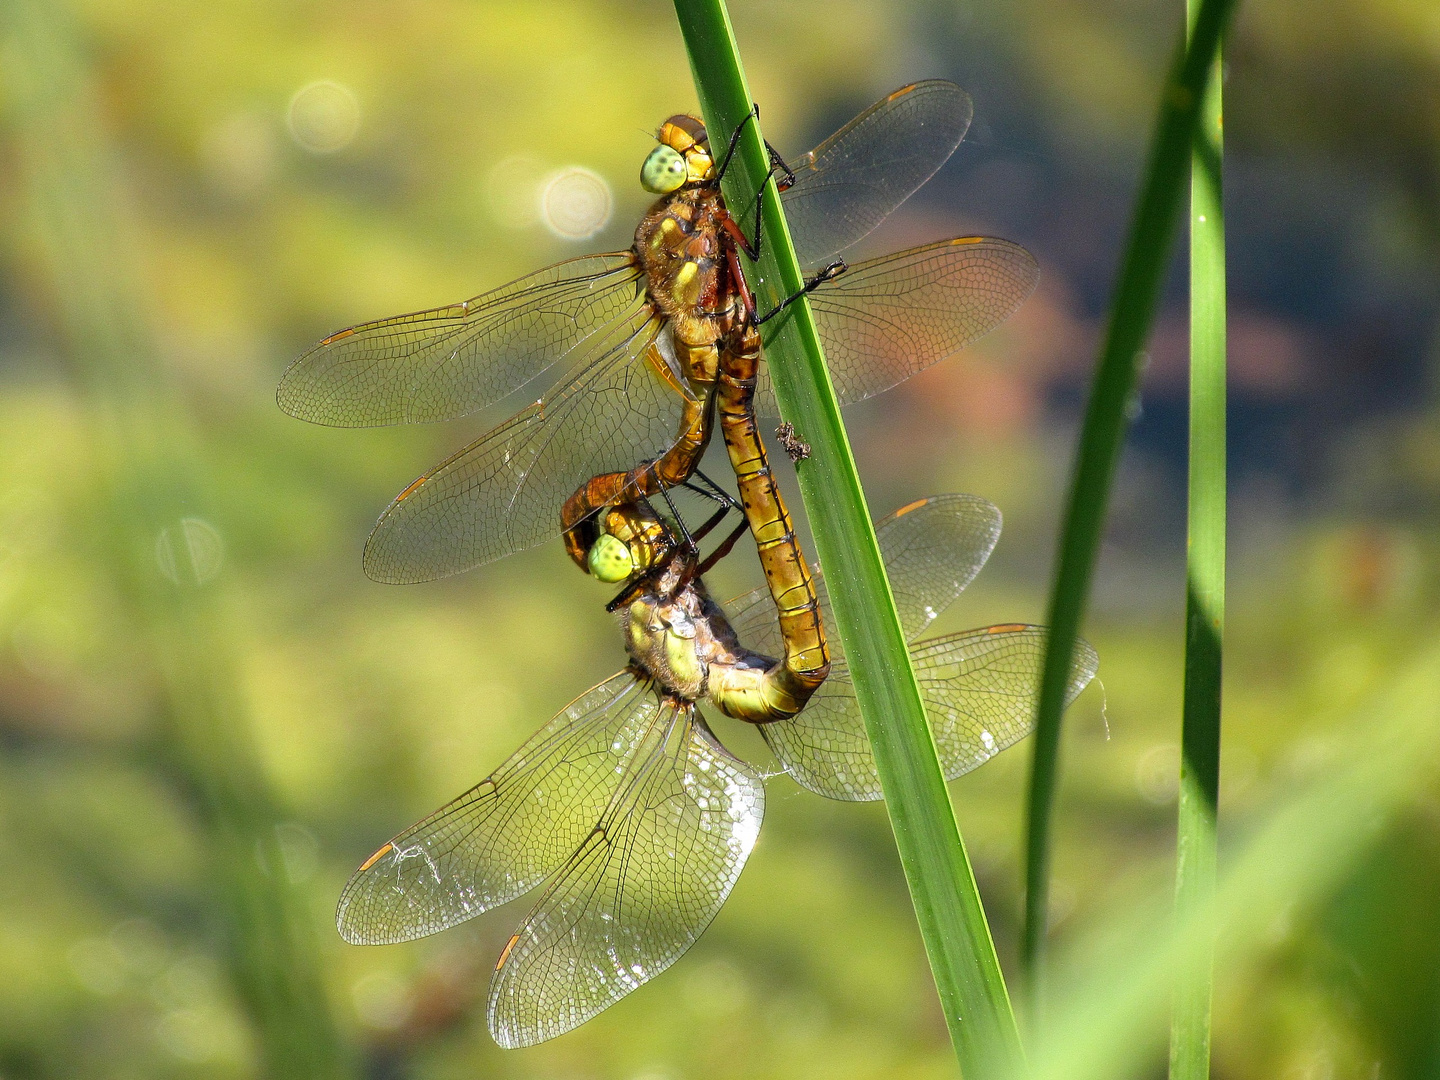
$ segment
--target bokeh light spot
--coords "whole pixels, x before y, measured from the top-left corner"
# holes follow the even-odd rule
[[[302,825],[294,822],[282,822],[276,826],[277,841],[286,875],[292,883],[302,883],[312,878],[319,866],[320,844],[316,836]]]
[[[353,140],[358,132],[361,118],[359,104],[353,92],[343,84],[330,80],[318,80],[302,87],[292,96],[287,112],[287,125],[294,141],[304,149],[314,154],[329,154],[341,150]]]
[[[1135,786],[1140,795],[1149,802],[1158,805],[1165,805],[1175,800],[1179,787],[1180,751],[1175,743],[1163,743],[1151,747],[1140,756],[1135,766]]]
[[[613,210],[613,199],[609,185],[599,174],[579,166],[569,166],[547,176],[540,190],[540,219],[550,231],[561,238],[578,240],[593,236],[608,224]]]

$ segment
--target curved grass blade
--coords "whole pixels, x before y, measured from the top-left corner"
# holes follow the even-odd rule
[[[1059,543],[1059,553],[1047,624],[1051,629],[1041,686],[1027,811],[1025,916],[1020,949],[1029,1009],[1034,1024],[1042,1001],[1042,969],[1047,920],[1052,808],[1057,783],[1060,724],[1073,647],[1083,615],[1107,511],[1112,480],[1126,428],[1126,410],[1135,384],[1141,352],[1148,337],[1170,253],[1194,130],[1199,120],[1202,94],[1236,0],[1201,0],[1188,43],[1182,39],[1165,83],[1140,194],[1132,220],[1103,345],[1086,410]]]
[[[855,689],[870,738],[903,865],[947,1023],[963,1073],[974,1078],[1017,1067],[1021,1059],[1018,1034],[971,868],[954,817],[864,498],[808,304],[799,301],[771,322],[766,341],[767,360],[782,414],[811,447],[811,456],[796,467],[801,493],[813,530],[819,559],[829,580],[848,583],[833,599],[836,629],[853,666]],[[741,125],[752,105],[723,0],[676,0],[676,8],[708,130],[728,133]],[[723,188],[730,206],[743,206],[765,184],[764,255],[748,272],[762,295],[792,295],[803,282],[755,123],[745,132]]]

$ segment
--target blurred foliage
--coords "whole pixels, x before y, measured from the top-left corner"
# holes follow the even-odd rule
[[[369,432],[312,430],[277,413],[272,387],[289,357],[345,322],[458,299],[560,257],[623,245],[645,202],[633,179],[655,123],[695,98],[667,4],[109,0],[34,0],[62,31],[94,123],[77,147],[106,179],[86,220],[112,213],[121,243],[86,234],[102,294],[77,295],[57,269],[46,210],[61,194],[29,184],[36,136],[13,76],[27,44],[5,20],[0,50],[0,813],[0,1077],[260,1076],[271,1030],[240,969],[235,918],[221,870],[285,898],[295,954],[311,957],[342,1049],[367,1076],[941,1077],[953,1068],[882,808],[831,805],[774,779],[761,843],[717,923],[675,969],[569,1037],[510,1054],[491,1046],[474,1004],[515,911],[410,946],[346,948],[330,920],[341,883],[378,842],[474,782],[557,709],[622,662],[599,596],[552,545],[435,586],[378,587],[358,571],[367,526],[394,492],[501,412],[447,426]],[[1440,446],[1430,380],[1436,357],[1440,28],[1431,0],[1289,2],[1242,9],[1230,49],[1234,554],[1228,647],[1221,856],[1302,785],[1344,765],[1370,717],[1352,712],[1436,634]],[[1120,0],[1001,4],[733,3],[746,66],[776,145],[795,154],[883,92],[921,75],[954,77],[977,98],[977,127],[954,163],[875,240],[888,247],[980,228],[1022,240],[1042,257],[1046,283],[1010,327],[849,417],[871,504],[881,511],[933,490],[975,491],[1003,507],[1008,528],[993,562],[942,629],[1040,616],[1079,383],[1089,361],[1154,95],[1180,11]],[[1161,323],[1087,633],[1101,651],[1103,683],[1078,703],[1064,749],[1053,915],[1062,946],[1170,889],[1180,691],[1183,479],[1172,421],[1184,371]],[[1334,879],[1217,971],[1216,1076],[1251,1079],[1432,1076],[1440,1055],[1439,929],[1429,910],[1440,866],[1435,780]],[[952,787],[1005,963],[1013,968],[1024,750],[1013,751]],[[241,824],[268,854],[245,865],[173,738],[184,686],[223,694],[221,768],[247,776]],[[615,201],[610,225],[588,241],[562,240],[535,219],[532,185],[571,164],[606,177]],[[114,510],[135,446],[186,475],[137,474],[165,513],[141,530]],[[127,319],[126,353],[98,353],[73,332],[104,301]],[[721,595],[753,584],[753,560],[718,568]],[[340,87],[313,116],[298,92],[322,80]],[[727,727],[724,737],[760,760],[759,739]]]

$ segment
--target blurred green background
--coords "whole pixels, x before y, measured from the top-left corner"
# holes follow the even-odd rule
[[[454,580],[398,589],[365,580],[358,559],[369,525],[396,490],[504,412],[437,427],[358,432],[314,429],[278,413],[272,390],[286,362],[348,322],[461,299],[558,258],[624,246],[646,200],[634,179],[657,122],[696,101],[670,6],[659,2],[479,4],[450,0],[7,0],[0,18],[0,859],[0,1077],[486,1076],[603,1078],[952,1076],[954,1067],[882,807],[831,804],[774,778],[761,842],[719,920],[675,968],[573,1034],[525,1052],[495,1049],[476,1004],[516,909],[409,946],[345,947],[333,929],[333,902],[350,871],[391,834],[474,783],[562,705],[623,663],[598,590],[552,544]],[[1440,351],[1440,13],[1431,0],[1283,0],[1242,9],[1229,49],[1227,193],[1231,234],[1232,574],[1222,791],[1222,851],[1367,739],[1362,702],[1436,637],[1440,435],[1434,390]],[[940,628],[1040,618],[1075,423],[1179,6],[1116,0],[733,2],[730,10],[771,141],[797,155],[883,93],[919,77],[951,77],[974,95],[977,121],[949,166],[865,245],[875,252],[971,231],[1018,239],[1041,258],[1043,286],[1011,323],[967,353],[846,415],[875,513],[939,490],[981,493],[1006,513],[1007,530],[990,565]],[[1101,652],[1101,678],[1068,717],[1052,918],[1062,948],[1171,888],[1182,641],[1185,335],[1183,277],[1176,274],[1158,325],[1086,632]],[[1297,894],[1217,975],[1215,1075],[1250,1080],[1440,1076],[1440,791],[1431,775],[1332,874]],[[1014,967],[1025,746],[952,786],[1006,970]],[[753,557],[716,570],[721,596],[757,581]],[[727,743],[762,761],[760,740],[728,725]],[[1124,977],[1123,948],[1093,978]],[[1159,1040],[1142,1075],[1164,1073]]]

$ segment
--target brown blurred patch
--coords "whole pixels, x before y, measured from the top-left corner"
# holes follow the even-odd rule
[[[1010,438],[1034,429],[1040,422],[1047,390],[1058,381],[1085,377],[1096,338],[1096,328],[1078,315],[1066,282],[1052,274],[1010,321],[966,350],[898,387],[895,394],[916,423],[940,437]]]

